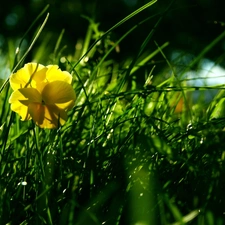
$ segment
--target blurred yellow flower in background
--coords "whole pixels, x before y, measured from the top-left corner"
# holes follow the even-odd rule
[[[28,63],[22,68],[15,73],[11,75],[10,80],[10,84],[13,90],[13,92],[9,99],[9,103],[11,103],[11,110],[17,113],[21,116],[21,120],[28,120],[32,119],[39,127],[44,128],[57,128],[65,123],[67,119],[66,111],[72,108],[74,104],[76,97],[75,92],[71,85],[72,79],[71,74],[65,71],[60,70],[57,65],[50,65],[46,67],[40,64],[34,63]]]

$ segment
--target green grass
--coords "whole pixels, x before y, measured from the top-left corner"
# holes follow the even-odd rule
[[[224,224],[225,185],[224,176],[225,168],[224,164],[225,154],[223,142],[225,138],[224,129],[225,124],[224,103],[224,86],[206,87],[191,87],[186,85],[187,81],[183,75],[191,68],[197,65],[204,56],[224,37],[224,33],[207,45],[192,62],[181,71],[177,69],[176,63],[170,62],[164,51],[169,44],[166,39],[162,46],[156,43],[151,46],[154,50],[150,52],[147,47],[156,28],[150,30],[134,58],[125,58],[120,62],[115,61],[119,45],[145,24],[150,18],[135,25],[116,41],[111,40],[110,33],[134,16],[156,2],[152,1],[128,16],[104,33],[98,29],[97,25],[91,18],[86,37],[76,45],[82,44],[83,48],[77,48],[74,54],[66,55],[65,46],[60,45],[66,31],[62,31],[54,47],[50,50],[45,48],[46,43],[40,44],[35,52],[33,48],[48,19],[46,8],[32,25],[39,27],[27,49],[15,52],[16,47],[9,41],[8,53],[0,56],[5,60],[0,69],[10,68],[13,72],[24,65],[28,54],[32,53],[32,59],[44,64],[58,64],[61,68],[71,72],[73,76],[73,85],[77,96],[75,108],[68,112],[69,118],[66,124],[58,130],[47,130],[38,128],[30,121],[24,122],[10,110],[8,100],[11,90],[7,80],[2,80],[0,111],[0,224],[54,224],[67,225],[78,224],[147,225],[188,224],[207,225]],[[192,95],[194,91],[202,92],[208,89],[217,89],[218,93],[209,104],[200,99],[196,102],[192,101]],[[155,56],[162,62],[163,69],[155,73],[158,64],[154,60]]]

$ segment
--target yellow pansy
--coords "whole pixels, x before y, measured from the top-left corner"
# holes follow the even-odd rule
[[[68,72],[60,70],[57,65],[50,65],[46,67],[40,64],[34,63],[28,63],[22,68],[15,73],[11,75],[10,80],[10,84],[13,90],[13,92],[9,99],[9,103],[11,103],[11,110],[17,113],[21,116],[21,120],[28,120],[32,119],[36,124],[42,128],[57,128],[65,123],[67,119],[66,111],[72,108],[74,104],[76,96],[74,91],[71,85],[72,80],[72,76]]]

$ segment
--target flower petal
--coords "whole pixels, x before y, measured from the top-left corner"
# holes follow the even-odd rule
[[[20,115],[22,120],[27,120],[32,118],[37,125],[43,128],[58,128],[59,126],[64,124],[67,118],[66,110],[72,108],[74,104],[76,96],[74,91],[71,85],[72,77],[69,73],[65,71],[61,71],[57,65],[51,65],[46,67],[40,64],[34,63],[28,63],[22,68],[15,73],[11,75],[10,80],[11,87],[14,91],[11,95],[9,101],[11,104],[11,109]]]
[[[53,104],[58,104],[59,107],[66,110],[72,108],[74,104],[76,97],[75,92],[70,84],[67,83],[62,81],[54,81],[46,85],[42,92],[42,97],[46,105]]]
[[[57,65],[51,65],[47,66],[48,69],[46,73],[46,80],[47,78],[48,82],[59,81],[63,81],[67,83],[71,84],[72,80],[72,75],[66,71],[61,71]]]
[[[9,99],[9,103],[11,103],[11,110],[17,113],[21,116],[21,120],[27,120],[31,119],[30,115],[28,113],[28,101],[26,105],[27,98],[23,96],[21,92],[17,91],[14,91],[11,95]],[[20,101],[23,101],[24,101],[25,104],[22,104]],[[19,102],[19,98],[20,100]]]
[[[57,103],[55,104],[58,108],[66,110],[69,110],[73,108],[74,104],[74,100],[70,100],[72,101],[69,101],[65,103]]]
[[[24,88],[16,90],[21,93],[28,101],[29,103],[34,102],[42,103],[42,99],[41,95],[38,91],[37,89],[33,88]],[[21,101],[21,99],[18,100]]]
[[[29,87],[36,87],[36,83],[39,82],[43,81],[45,79],[46,75],[47,68],[40,64],[34,63],[27,63],[29,64],[25,64],[24,67],[19,70],[15,73],[11,75],[10,80],[10,84],[13,90],[16,90],[20,88]],[[32,81],[33,79],[33,83]]]
[[[59,124],[62,125],[66,122],[67,118],[67,116],[64,110],[59,109],[57,106],[51,105],[44,105],[37,103],[30,103],[28,107],[28,111],[30,114],[32,118],[37,125],[42,128],[48,128],[50,129],[59,127]]]

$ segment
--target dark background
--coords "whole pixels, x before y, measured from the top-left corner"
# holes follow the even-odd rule
[[[88,21],[80,15],[84,15],[89,17],[100,23],[100,30],[105,31],[132,12],[147,3],[149,1],[143,0],[113,0],[109,1],[97,0],[63,0],[50,0],[46,1],[42,0],[20,0],[16,1],[5,1],[1,3],[0,12],[0,48],[7,51],[7,39],[13,38],[15,40],[22,37],[31,24],[46,5],[51,4],[48,10],[51,14],[44,31],[39,39],[40,43],[45,38],[47,34],[51,34],[52,49],[53,48],[61,30],[65,28],[65,33],[63,41],[68,47],[68,51],[72,51],[78,38],[84,38],[87,30]],[[154,39],[160,45],[167,41],[171,43],[167,50],[168,55],[175,50],[179,50],[196,55],[214,39],[225,29],[225,0],[175,0],[168,11],[164,16],[162,21],[157,28],[153,38],[149,44],[149,48],[155,49]],[[135,54],[143,41],[148,34],[153,28],[160,16],[164,13],[171,1],[172,0],[159,0],[159,1],[130,20],[118,28],[113,33],[113,38],[116,40],[132,27],[148,17],[154,16],[143,24],[130,35],[126,40],[121,43],[121,52],[126,55]],[[223,40],[207,54],[207,57],[214,61],[225,51],[225,40]],[[31,39],[34,34],[31,31],[27,37]],[[40,25],[44,19],[44,16],[38,21]],[[225,61],[219,62],[225,67]],[[34,31],[38,28],[36,26]]]

